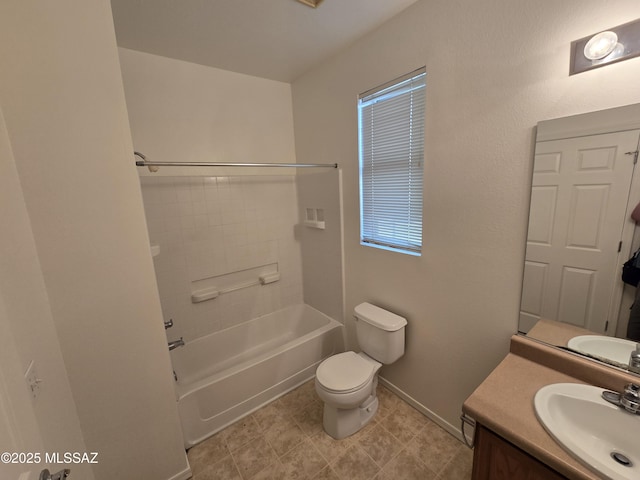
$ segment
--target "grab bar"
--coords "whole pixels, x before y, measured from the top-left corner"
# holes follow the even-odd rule
[[[258,285],[264,285],[275,282],[280,280],[280,276],[279,272],[275,272],[267,274],[260,275],[257,280],[254,280],[235,285],[234,286],[219,290],[215,287],[205,289],[196,291],[191,294],[191,299],[192,303],[198,303],[217,298],[221,294],[230,293],[242,289]]]

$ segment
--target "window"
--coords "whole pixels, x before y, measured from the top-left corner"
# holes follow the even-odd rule
[[[361,244],[420,256],[422,245],[422,205],[424,145],[425,85],[426,72],[423,68],[362,94],[358,101],[360,173]]]

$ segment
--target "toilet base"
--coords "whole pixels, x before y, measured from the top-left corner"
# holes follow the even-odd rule
[[[348,409],[340,409],[325,403],[323,413],[323,425],[325,432],[335,439],[343,439],[355,433],[368,424],[375,414],[378,408],[379,402],[377,396],[371,395],[359,407]]]

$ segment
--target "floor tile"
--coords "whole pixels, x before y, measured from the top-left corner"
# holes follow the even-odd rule
[[[264,469],[277,462],[277,458],[273,450],[262,436],[231,453],[233,458],[244,480],[249,480],[253,478]]]
[[[278,461],[276,461],[268,465],[253,476],[251,480],[287,480],[284,466]]]
[[[218,462],[224,458],[229,456],[230,452],[225,443],[220,435],[214,435],[214,436],[206,440],[195,446],[188,451],[188,458],[193,474],[196,475],[208,466]]]
[[[403,413],[396,410],[391,412],[384,418],[379,421],[382,426],[397,438],[402,444],[406,444],[408,442],[415,436],[415,432],[410,423],[410,421]]]
[[[400,400],[394,403],[392,410],[383,418],[379,420],[380,424],[390,432],[404,444],[413,438],[423,427],[429,421],[426,417],[406,403]]]
[[[473,450],[463,446],[443,470],[438,477],[438,480],[449,480],[470,479],[472,474],[473,458]]]
[[[436,474],[417,458],[406,450],[403,450],[384,466],[382,470],[375,480],[436,480]],[[461,477],[459,480],[465,477]]]
[[[286,473],[286,478],[293,480],[311,478],[317,474],[328,465],[326,460],[323,457],[315,448],[310,440],[306,439],[295,448],[280,459]]]
[[[303,431],[293,419],[289,418],[284,418],[281,422],[273,425],[264,432],[264,437],[274,450],[279,457],[283,456],[306,439],[307,437]]]
[[[228,449],[232,452],[257,438],[261,435],[261,431],[258,425],[252,416],[248,416],[233,424],[218,434],[226,445]]]
[[[303,408],[292,415],[297,424],[299,425],[306,435],[311,436],[324,430],[323,429],[322,425],[323,419],[323,408],[324,406],[322,402],[311,402]]]
[[[353,440],[350,438],[339,440],[334,439],[325,432],[321,431],[310,438],[316,448],[326,460],[330,463],[334,462],[338,457],[345,453],[348,448],[353,445]]]
[[[374,417],[370,422],[358,431],[347,438],[354,443],[360,442],[360,439],[368,435],[370,431],[374,429],[378,423]]]
[[[328,466],[323,469],[315,476],[311,479],[314,480],[340,480],[340,479],[330,466]]]
[[[390,413],[400,407],[400,403],[404,403],[397,395],[393,394],[390,390],[383,386],[379,385],[377,390],[377,394],[379,402],[378,412],[376,414],[379,420],[383,419]]]
[[[407,445],[407,450],[418,458],[432,470],[439,474],[460,450],[466,447],[460,442],[433,422],[429,422]]]
[[[279,399],[281,403],[292,411],[296,411],[312,402],[317,402],[318,398],[315,389],[315,384],[313,380],[310,380],[294,390],[286,394]]]
[[[376,475],[380,469],[374,461],[358,445],[352,446],[333,463],[332,467],[340,478],[356,480],[365,480],[370,479]]]
[[[383,386],[378,387],[379,408],[371,422],[362,429],[346,439],[336,440],[325,433],[322,427],[323,404],[316,395],[314,381],[309,381],[189,450],[188,457],[195,480],[445,480],[467,480],[471,478],[472,452],[455,438]]]
[[[252,413],[252,416],[256,421],[261,430],[265,430],[281,421],[289,416],[289,409],[282,404],[279,399]]]
[[[207,467],[199,473],[194,476],[194,480],[219,480],[223,479],[228,480],[243,480],[231,456],[229,456],[224,459]]]
[[[376,425],[358,440],[358,444],[374,461],[381,468],[401,450],[402,446],[398,439],[380,425]]]

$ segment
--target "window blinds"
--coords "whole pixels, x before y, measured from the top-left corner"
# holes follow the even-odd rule
[[[424,67],[394,81],[360,95],[358,104],[359,118],[361,231],[361,243],[420,255],[422,245],[423,162],[424,156],[425,72]]]

